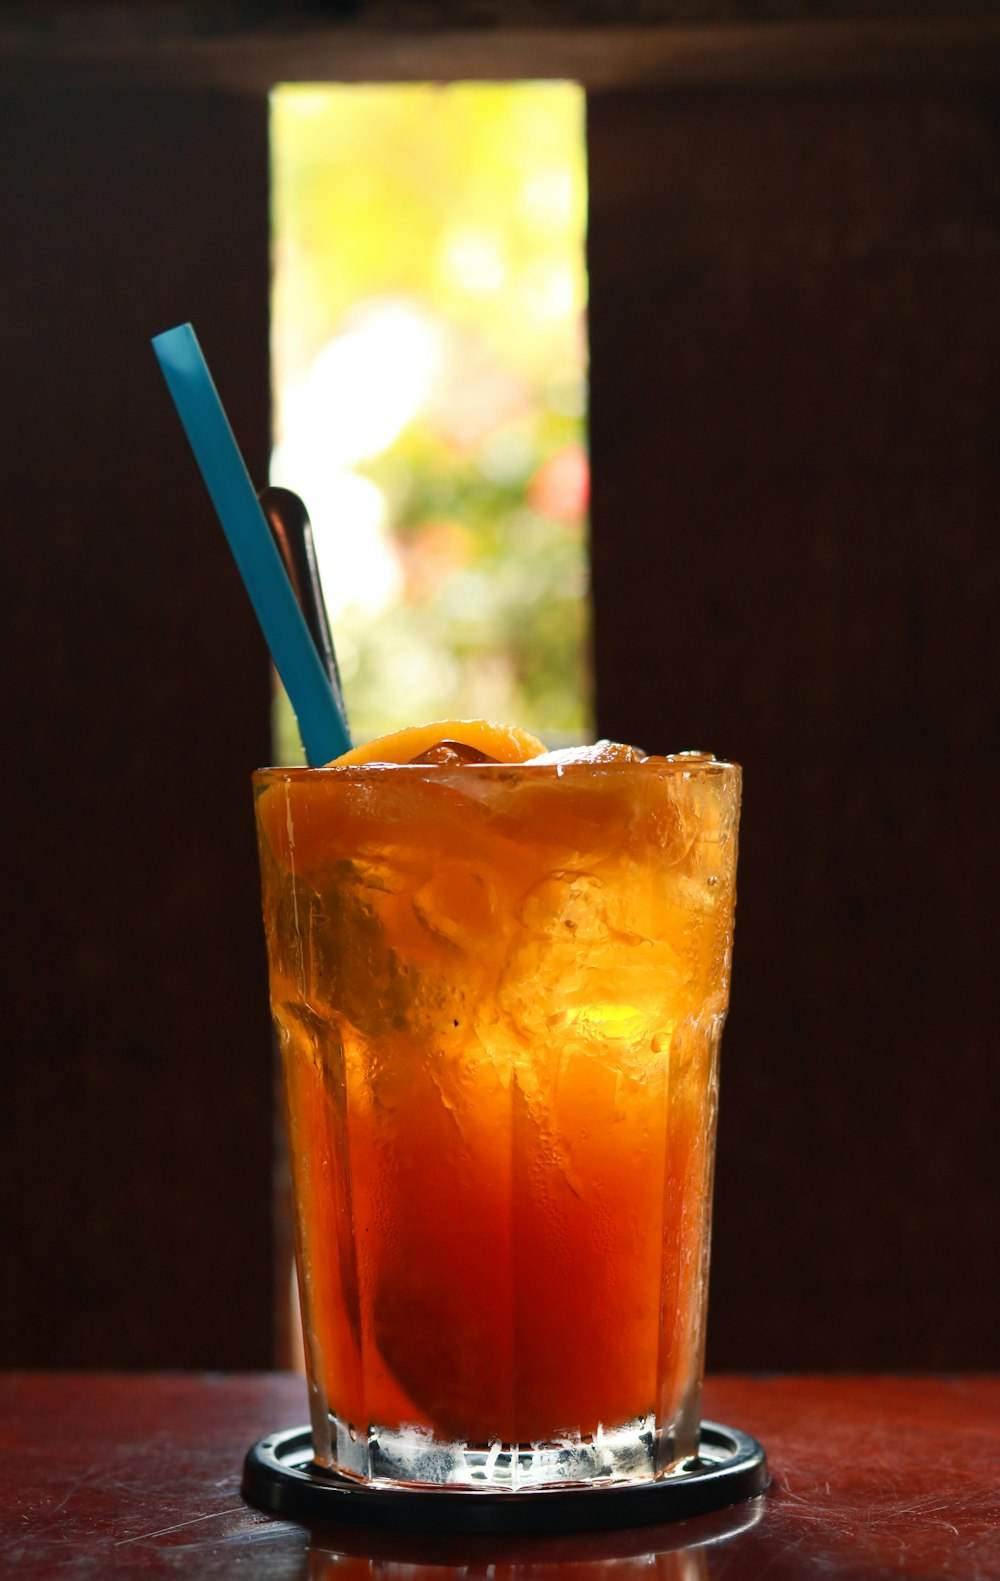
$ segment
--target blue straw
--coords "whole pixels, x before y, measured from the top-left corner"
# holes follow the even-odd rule
[[[341,714],[268,527],[192,326],[184,323],[153,338],[152,345],[277,668],[296,714],[309,765],[320,766],[351,748],[346,720]]]

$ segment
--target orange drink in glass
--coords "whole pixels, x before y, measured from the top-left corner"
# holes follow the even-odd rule
[[[653,1478],[668,1473],[697,1451],[700,1412],[719,1041],[728,1001],[741,771],[700,753],[648,759],[616,747],[576,761],[373,764],[259,771],[255,785],[272,1008],[283,1060],[314,1448],[318,1463],[360,1479],[505,1489]]]

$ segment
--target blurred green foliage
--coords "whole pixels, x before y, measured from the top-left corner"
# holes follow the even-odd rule
[[[362,303],[405,302],[433,329],[440,355],[434,385],[390,445],[351,463],[353,471],[376,485],[385,503],[384,539],[398,566],[394,592],[375,608],[362,598],[336,608],[335,633],[354,734],[360,739],[427,718],[487,716],[519,723],[557,744],[589,736],[590,719],[585,427],[585,172],[582,92],[568,83],[503,85],[280,88],[272,95],[273,357],[277,441],[287,446],[319,351],[350,328]],[[280,713],[278,751],[285,762],[299,756],[285,706]]]

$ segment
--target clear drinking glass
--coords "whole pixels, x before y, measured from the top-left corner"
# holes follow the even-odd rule
[[[314,1449],[319,1464],[361,1479],[508,1489],[660,1477],[696,1452],[699,1425],[720,1036],[728,1000],[741,771],[696,753],[629,763],[411,765],[262,770],[254,777],[273,1012],[283,1058]]]

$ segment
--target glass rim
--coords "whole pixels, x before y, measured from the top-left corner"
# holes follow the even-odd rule
[[[662,756],[651,755],[638,760],[574,761],[557,763],[521,762],[426,763],[413,762],[402,764],[374,760],[364,764],[331,765],[315,768],[300,765],[263,767],[252,771],[251,779],[256,788],[278,783],[361,783],[365,781],[383,781],[390,773],[393,780],[444,780],[452,776],[464,778],[471,774],[483,779],[506,780],[522,778],[544,780],[610,778],[637,774],[692,778],[696,776],[720,777],[728,773],[741,773],[741,765],[734,761],[699,752],[684,752]]]

